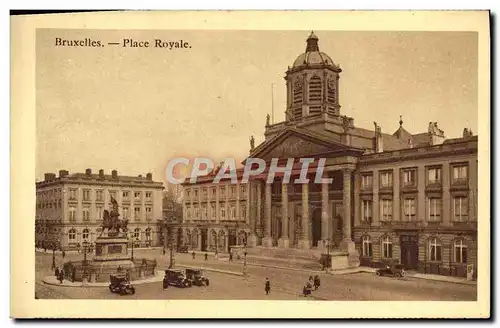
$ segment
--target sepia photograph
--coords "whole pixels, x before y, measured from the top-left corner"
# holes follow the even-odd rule
[[[258,27],[258,13],[239,13],[255,20],[247,27],[203,27],[203,14],[191,13],[201,23],[162,27],[84,25],[49,24],[33,29],[31,129],[33,164],[26,189],[29,217],[23,217],[26,238],[16,241],[34,261],[23,263],[23,271],[29,271],[31,294],[23,296],[36,302],[78,300],[105,307],[113,301],[133,307],[128,301],[252,301],[263,308],[275,303],[284,318],[287,307],[300,309],[300,304],[341,304],[345,306],[414,301],[432,307],[487,303],[475,316],[489,315],[489,41],[488,12],[449,13],[449,27],[462,17],[471,18],[470,28],[380,28],[356,25],[363,13],[351,13],[353,28],[302,22],[299,28],[277,24],[274,28]],[[233,21],[238,17],[212,12],[219,22]],[[347,313],[325,314],[318,312],[315,318],[352,316]],[[328,13],[316,13],[320,19],[328,19]],[[402,13],[385,13],[390,20]],[[420,14],[408,12],[410,22]],[[246,315],[259,318],[258,310]],[[13,165],[13,174],[24,174]]]

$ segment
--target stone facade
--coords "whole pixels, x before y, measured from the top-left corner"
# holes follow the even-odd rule
[[[236,196],[233,202],[246,203],[246,216],[238,215],[228,226],[220,208],[228,205],[227,195],[220,196],[220,189],[232,188],[230,182],[220,185],[211,185],[213,172],[196,184],[185,183],[186,190],[199,190],[197,195],[186,196],[184,203],[184,228],[195,232],[198,239],[212,229],[218,234],[230,227],[244,227],[249,246],[326,250],[326,246],[349,254],[349,261],[359,258],[362,265],[376,266],[381,262],[400,262],[408,268],[426,272],[464,276],[468,264],[476,267],[477,239],[477,137],[465,128],[462,137],[448,140],[436,122],[430,122],[426,132],[414,134],[408,132],[403,126],[403,118],[399,117],[399,126],[393,134],[383,133],[376,121],[372,130],[355,126],[353,118],[341,115],[338,90],[341,70],[328,55],[319,51],[318,38],[312,33],[308,39],[305,53],[298,56],[293,65],[286,71],[287,97],[286,120],[275,124],[265,123],[265,142],[255,147],[252,141],[249,158],[261,158],[267,163],[267,169],[260,176],[253,176],[248,184],[246,197]],[[314,158],[307,172],[309,183],[283,184],[283,174],[275,176],[273,183],[267,183],[269,166],[276,157],[280,166],[285,166],[288,158],[297,159],[291,170],[292,181],[300,177],[302,164],[297,162],[299,158]],[[216,208],[207,219],[189,220],[188,207],[196,211],[196,206],[214,202]],[[331,184],[314,183],[319,159],[326,159],[321,177],[333,179]],[[207,190],[217,190],[211,200],[201,199],[203,190],[207,185]],[[233,238],[228,245],[237,244],[238,240]]]
[[[39,247],[70,249],[74,249],[86,243],[94,243],[101,231],[100,226],[102,224],[104,209],[111,209],[111,194],[118,201],[120,215],[120,220],[124,218],[129,220],[128,228],[129,240],[134,240],[134,247],[158,246],[161,226],[157,222],[162,218],[162,197],[163,183],[152,181],[152,174],[137,177],[119,176],[115,170],[111,175],[105,175],[103,169],[97,174],[92,174],[91,170],[87,169],[86,173],[78,173],[70,174],[65,170],[61,170],[58,175],[46,172],[44,181],[36,182],[36,202],[35,241]]]

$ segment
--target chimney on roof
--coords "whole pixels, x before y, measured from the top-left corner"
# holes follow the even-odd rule
[[[383,139],[382,135],[381,128],[376,122],[373,122],[375,127],[375,135],[373,139],[373,146],[374,150],[376,153],[383,152]]]
[[[66,176],[69,175],[69,171],[65,170],[59,170],[59,177],[61,178]]]
[[[53,173],[45,173],[44,176],[44,181],[51,181],[55,179],[55,174]]]
[[[103,179],[104,177],[104,171],[105,170],[101,169],[99,171],[99,178]]]
[[[91,176],[92,174],[92,170],[89,168],[87,168],[85,173],[87,176]]]
[[[146,180],[152,181],[152,173],[147,173],[146,178],[148,179]]]
[[[439,145],[443,143],[445,139],[444,132],[444,131],[438,128],[438,126],[437,122],[429,122],[428,129],[428,133],[430,137],[430,144],[431,146],[435,145]]]
[[[117,179],[118,176],[117,171],[118,170],[112,170],[112,177],[113,179]]]

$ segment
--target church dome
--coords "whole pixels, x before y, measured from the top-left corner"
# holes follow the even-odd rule
[[[294,68],[302,66],[323,64],[332,66],[337,67],[331,58],[325,53],[319,51],[318,41],[319,41],[318,37],[312,31],[307,40],[307,45],[305,53],[299,55],[294,62],[293,66]]]

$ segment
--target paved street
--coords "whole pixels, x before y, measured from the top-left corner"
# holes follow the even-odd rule
[[[237,300],[250,299],[267,299],[278,300],[305,299],[300,295],[302,287],[312,273],[252,266],[248,266],[249,277],[245,279],[239,276],[207,271],[205,273],[210,279],[210,286],[184,289],[171,287],[163,292],[161,282],[140,285],[136,286],[136,294],[132,296],[122,296],[110,293],[108,289],[103,287],[81,288],[74,288],[45,285],[42,281],[43,277],[51,274],[52,254],[45,254],[37,253],[36,294],[39,298],[119,299],[233,299]],[[324,300],[419,300],[448,301],[452,300],[469,301],[476,300],[476,286],[416,279],[407,277],[400,279],[388,277],[378,277],[370,273],[357,273],[342,275],[332,275],[320,274],[321,280],[321,288],[313,293],[313,299]],[[200,253],[193,261],[190,254],[176,254],[176,263],[198,267],[204,267],[236,272],[241,272],[243,267],[241,263],[230,263],[226,261],[216,260],[211,256],[205,261]],[[134,252],[136,257],[157,258],[160,270],[168,264],[168,256],[163,256],[160,250],[138,250]],[[267,276],[271,282],[271,295],[266,296],[264,290],[264,281]],[[65,260],[81,259],[84,255],[68,254]],[[61,254],[56,254],[56,263],[61,263]]]

